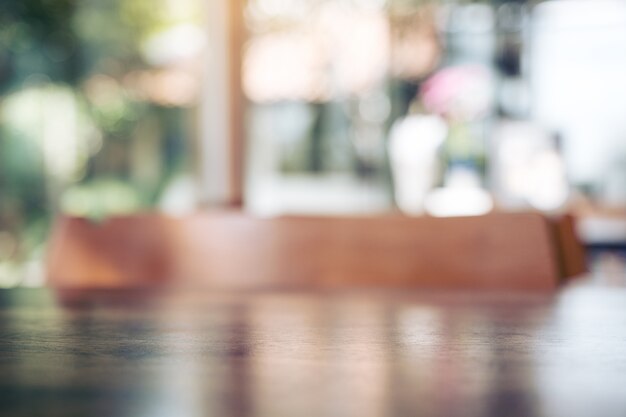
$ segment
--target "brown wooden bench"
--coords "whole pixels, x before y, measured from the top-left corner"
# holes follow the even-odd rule
[[[480,217],[456,218],[416,218],[393,215],[377,217],[304,217],[256,218],[241,212],[210,212],[182,218],[175,218],[154,214],[112,218],[102,223],[94,223],[84,219],[61,217],[56,222],[49,243],[47,271],[49,285],[61,287],[121,287],[167,285],[199,285],[222,289],[295,288],[398,287],[545,291],[555,289],[564,278],[584,272],[584,254],[574,235],[570,218],[551,220],[538,214],[492,214]]]

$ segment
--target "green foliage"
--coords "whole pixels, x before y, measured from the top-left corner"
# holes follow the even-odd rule
[[[147,40],[173,23],[163,0],[0,0],[0,116],[0,157],[0,233],[7,231],[19,241],[18,249],[10,260],[0,258],[0,267],[25,261],[41,251],[54,206],[69,213],[97,218],[139,210],[154,204],[169,177],[184,164],[186,128],[184,112],[179,109],[161,107],[127,90],[127,77],[130,73],[150,69],[150,64],[145,61],[142,49]],[[31,89],[44,91],[49,87],[70,96],[71,119],[77,125],[79,142],[74,146],[81,159],[80,167],[72,177],[62,177],[49,170],[45,148],[53,138],[40,131],[54,121],[41,122],[48,116],[40,116],[54,105],[54,100],[35,93],[30,99],[36,104],[21,107],[7,116],[6,111],[12,99]],[[136,163],[144,163],[153,169],[137,169]],[[152,151],[141,160],[143,147]],[[147,140],[151,146],[139,146]]]

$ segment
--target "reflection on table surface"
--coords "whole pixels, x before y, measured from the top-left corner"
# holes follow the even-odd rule
[[[398,292],[276,293],[217,294],[188,291],[89,291],[13,290],[0,292],[0,414],[15,416],[47,415],[52,416],[360,416],[626,416],[626,289],[575,285],[553,295]]]

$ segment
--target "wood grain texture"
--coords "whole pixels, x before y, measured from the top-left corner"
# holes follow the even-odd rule
[[[0,416],[27,416],[146,416],[369,417],[409,416],[516,417],[619,417],[626,416],[626,293],[625,289],[569,288],[555,295],[356,291],[327,293],[273,292],[220,293],[196,291],[151,290],[80,291],[26,290],[0,291]]]
[[[538,214],[495,214],[481,217],[444,219],[395,216],[351,218],[316,217],[291,217],[260,219],[238,212],[219,212],[174,219],[156,215],[146,215],[111,219],[103,224],[94,224],[82,219],[60,218],[51,237],[48,267],[49,282],[56,286],[107,287],[154,285],[160,283],[171,285],[202,285],[214,288],[329,288],[360,287],[419,287],[469,289],[504,289],[538,291],[554,290],[559,282],[560,260],[551,224]]]

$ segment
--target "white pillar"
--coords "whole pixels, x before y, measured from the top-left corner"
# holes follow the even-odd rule
[[[205,60],[202,100],[199,113],[199,127],[200,137],[198,151],[200,185],[199,196],[201,205],[230,205],[236,197],[234,187],[235,181],[234,174],[236,167],[232,166],[236,160],[233,156],[236,151],[233,128],[234,124],[233,99],[239,92],[233,91],[235,84],[232,77],[238,77],[239,68],[234,68],[232,64],[238,62],[232,54],[241,54],[240,50],[233,50],[233,34],[231,13],[236,12],[231,4],[232,0],[207,0],[207,54]]]

